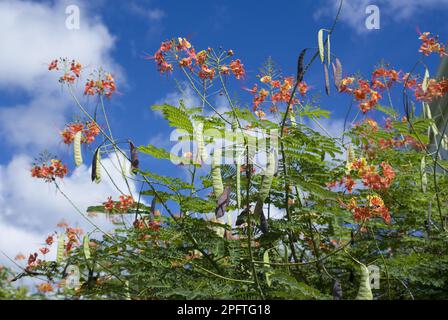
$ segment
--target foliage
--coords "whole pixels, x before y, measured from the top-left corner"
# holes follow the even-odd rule
[[[118,190],[118,201],[111,197],[101,204],[94,204],[86,211],[110,216],[117,225],[113,232],[106,233],[74,205],[76,210],[95,227],[85,237],[80,230],[63,225],[65,236],[58,247],[58,261],[45,261],[31,255],[23,274],[45,276],[55,287],[43,287],[49,296],[89,299],[330,299],[335,283],[342,285],[342,299],[448,299],[447,238],[448,163],[427,148],[429,143],[428,130],[433,130],[433,120],[423,113],[409,112],[407,95],[402,118],[398,107],[380,105],[380,99],[394,88],[414,92],[415,103],[431,101],[446,93],[444,78],[437,82],[417,83],[416,76],[400,72],[383,65],[375,69],[370,80],[354,77],[341,78],[342,66],[329,51],[332,28],[318,31],[318,49],[309,64],[319,55],[325,67],[334,62],[336,94],[350,95],[358,104],[361,120],[354,120],[341,137],[331,137],[318,120],[330,117],[330,112],[320,108],[309,95],[309,88],[303,79],[308,68],[303,65],[305,50],[300,60],[296,78],[282,75],[270,61],[260,70],[259,83],[248,91],[252,94],[252,111],[230,96],[228,82],[232,76],[237,80],[245,76],[244,66],[231,50],[208,49],[197,52],[185,38],[165,41],[153,57],[160,73],[172,73],[177,66],[203,104],[189,109],[180,101],[178,106],[165,104],[152,107],[163,115],[169,126],[179,130],[182,141],[194,140],[198,151],[179,154],[152,145],[140,146],[130,154],[114,139],[108,123],[103,97],[110,97],[116,89],[111,74],[101,74],[86,84],[86,94],[98,96],[107,128],[96,126],[104,140],[95,150],[93,180],[101,184],[111,175],[103,173],[101,183],[96,173],[106,155],[117,157],[123,180],[141,182],[142,189],[137,196]],[[175,168],[181,165],[189,174],[189,178],[163,175],[153,168],[144,170],[145,157],[157,159]],[[64,75],[61,80],[74,96],[72,87],[79,65],[61,60]],[[80,143],[92,143],[81,139],[82,128],[74,128],[74,152],[77,167],[82,161]],[[371,290],[367,266],[376,264],[380,269],[381,287]],[[228,99],[230,110],[222,113],[213,105],[213,91]],[[69,265],[76,265],[80,271],[79,286],[68,286],[73,275],[66,273]],[[264,133],[267,144],[260,146],[252,143],[256,132]],[[92,116],[88,109],[79,105],[87,120],[96,125],[100,118]],[[54,183],[59,191],[63,192],[55,176],[40,172],[45,181]],[[367,115],[375,112],[387,117],[383,126]],[[214,145],[213,157],[205,151],[205,143]],[[329,73],[325,68],[325,90],[329,93]],[[260,154],[269,161],[266,167],[255,157]],[[218,205],[225,216],[213,215]],[[222,154],[233,161],[221,164]],[[232,210],[238,216],[235,222],[230,221]],[[56,69],[59,63],[55,60],[49,68]],[[125,164],[130,161],[134,164],[130,170]],[[424,55],[431,51],[422,45]],[[206,158],[213,158],[211,169]],[[263,110],[269,106],[269,117]],[[280,211],[281,217],[270,215]],[[13,294],[0,292],[7,298]],[[424,45],[427,38],[421,35]]]

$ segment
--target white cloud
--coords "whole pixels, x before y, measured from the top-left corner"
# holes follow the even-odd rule
[[[52,59],[60,57],[75,58],[87,66],[96,66],[101,65],[107,68],[117,67],[109,54],[114,44],[114,39],[105,26],[94,17],[90,16],[88,8],[80,8],[80,30],[69,30],[65,24],[66,15],[64,1],[58,1],[53,5],[25,1],[7,0],[0,3],[0,37],[5,44],[0,52],[0,84],[3,88],[16,87],[37,91],[49,88],[42,88],[43,83],[54,80],[54,76],[49,73],[46,66]]]
[[[191,87],[188,84],[184,83],[180,85],[182,85],[182,90],[177,90],[169,93],[164,97],[160,99],[155,102],[156,105],[161,104],[167,104],[175,106],[179,106],[179,101],[182,100],[184,104],[187,108],[191,108],[200,106],[201,104],[200,100],[195,93]]]
[[[156,22],[161,20],[166,15],[164,11],[158,8],[148,8],[140,5],[134,2],[131,2],[131,3],[127,5],[128,9],[133,13],[137,15],[145,18],[149,20],[149,22]]]
[[[396,23],[408,20],[423,10],[430,10],[434,9],[441,10],[448,8],[448,0],[379,0],[375,1],[365,0],[345,0],[343,4],[340,20],[350,26],[359,34],[365,33],[369,31],[365,26],[365,20],[367,16],[365,12],[367,6],[372,5],[377,5],[380,11],[381,25],[384,22],[388,23],[392,22]],[[326,0],[314,14],[316,20],[324,17],[330,17],[335,15],[340,2],[339,0]]]
[[[20,148],[34,147],[39,150],[50,147],[57,144],[61,140],[59,136],[59,130],[63,127],[64,119],[64,107],[67,102],[63,98],[53,95],[42,94],[36,97],[28,103],[5,108],[0,108],[0,128],[1,140]]]

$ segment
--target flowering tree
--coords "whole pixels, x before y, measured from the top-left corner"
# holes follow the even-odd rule
[[[84,94],[94,96],[100,103],[92,110],[81,104],[73,87],[84,71],[79,62],[62,59],[52,61],[47,68],[52,72],[61,72],[60,81],[72,97],[85,119],[69,123],[61,132],[62,142],[73,147],[74,164],[79,167],[87,157],[92,164],[92,184],[109,178],[117,188],[117,193],[83,212],[58,184],[69,173],[69,167],[53,156],[44,153],[31,170],[32,176],[54,185],[93,228],[87,233],[61,222],[59,231],[49,235],[40,251],[29,255],[22,275],[47,279],[38,286],[39,291],[51,297],[153,299],[198,298],[374,299],[447,298],[447,237],[448,163],[439,157],[440,152],[447,149],[447,135],[434,124],[429,105],[448,93],[448,79],[431,79],[427,68],[422,78],[417,71],[424,65],[421,59],[409,73],[380,64],[367,78],[346,74],[339,59],[330,50],[331,29],[318,31],[318,51],[309,58],[310,49],[304,49],[299,55],[296,75],[283,75],[270,59],[263,67],[252,88],[245,88],[240,96],[252,99],[249,107],[231,96],[232,83],[246,77],[244,65],[232,50],[197,49],[185,38],[166,40],[148,60],[154,61],[160,74],[182,75],[202,104],[188,109],[181,100],[178,106],[165,104],[154,106],[178,132],[182,142],[193,142],[194,147],[177,153],[150,145],[137,147],[130,141],[117,140],[109,123],[105,105],[117,90],[113,75],[100,69],[86,81]],[[330,77],[336,90],[335,96],[350,95],[359,111],[341,137],[331,137],[319,120],[330,115],[309,97],[311,88],[305,80],[309,66],[321,58],[326,93],[330,95]],[[187,170],[189,179],[166,176],[142,167],[144,157],[153,157]],[[445,46],[428,32],[420,34],[422,58],[431,54],[446,56]],[[115,159],[127,189],[121,190],[101,161],[106,156]],[[113,232],[105,232],[94,221],[94,214],[106,214],[117,226]],[[393,90],[403,92],[403,108],[394,106],[391,96]],[[213,101],[217,94],[227,99],[229,110],[221,111]],[[56,261],[48,261],[45,257],[54,241],[58,243]],[[379,267],[379,279],[368,279],[370,265]],[[132,193],[132,183],[141,183],[139,194]],[[430,137],[435,137],[435,149],[429,148]],[[321,128],[319,132],[311,128],[310,122]]]

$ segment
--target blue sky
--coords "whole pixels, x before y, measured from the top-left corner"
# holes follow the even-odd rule
[[[169,129],[166,122],[148,108],[158,102],[175,101],[176,93],[174,78],[159,75],[153,62],[142,59],[145,53],[154,53],[161,41],[178,36],[188,37],[197,49],[209,47],[233,49],[245,65],[247,77],[232,87],[241,99],[249,101],[250,95],[239,89],[243,86],[251,87],[256,80],[257,70],[270,55],[285,74],[295,74],[297,56],[303,48],[317,47],[317,30],[331,26],[339,0],[303,1],[156,1],[87,1],[33,1],[5,0],[0,3],[0,38],[3,43],[0,52],[0,154],[0,248],[9,254],[35,247],[62,217],[74,223],[79,219],[52,188],[40,182],[32,181],[28,172],[33,158],[45,148],[65,159],[71,159],[70,151],[58,141],[58,132],[76,111],[66,91],[60,88],[55,77],[46,71],[46,63],[60,56],[78,59],[92,70],[99,66],[110,69],[118,79],[118,89],[121,93],[107,103],[116,137],[131,138],[139,145],[151,142],[166,146]],[[442,39],[447,39],[448,0],[404,0],[386,1],[346,0],[341,18],[332,38],[332,51],[341,59],[345,75],[360,72],[367,76],[381,59],[398,69],[409,70],[419,57],[417,28],[440,35]],[[103,185],[94,190],[89,181],[89,167],[83,166],[76,170],[63,186],[81,207],[100,201],[113,192],[111,186]],[[340,132],[341,120],[350,102],[349,97],[334,95],[321,98],[321,106],[332,111],[336,120],[324,123],[331,132]],[[67,30],[64,26],[66,6],[74,3],[80,7],[81,30]],[[310,94],[323,94],[322,67],[317,61],[304,79],[313,87]],[[379,30],[367,30],[364,25],[365,7],[369,4],[376,4],[380,10],[381,24]],[[173,173],[172,166],[154,162],[147,163],[163,173]],[[432,57],[425,60],[434,74],[440,58]],[[84,100],[92,105],[93,100]]]

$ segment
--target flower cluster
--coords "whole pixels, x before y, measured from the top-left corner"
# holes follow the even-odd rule
[[[348,172],[355,172],[362,181],[364,186],[374,190],[378,190],[385,189],[389,188],[392,182],[395,177],[395,173],[392,167],[388,164],[383,161],[380,165],[382,173],[380,173],[377,166],[373,165],[368,165],[366,158],[358,158],[352,162],[347,164],[347,168]]]
[[[35,252],[35,253],[29,255],[25,269],[25,270],[29,271],[34,269],[42,265],[42,260],[40,259],[38,259],[38,253]]]
[[[126,212],[134,206],[135,202],[132,196],[128,195],[122,195],[119,197],[119,201],[116,202],[112,200],[112,197],[108,197],[107,201],[103,203],[105,210],[106,211],[110,213],[114,211],[114,209],[118,211],[119,212]]]
[[[94,122],[87,121],[85,124],[77,122],[68,124],[66,128],[60,133],[64,143],[69,145],[73,142],[75,134],[81,131],[82,133],[82,140],[81,138],[82,143],[90,144],[90,143],[94,142],[96,136],[100,133],[100,129],[98,125]]]
[[[212,54],[212,49],[203,50],[196,53],[196,51],[187,39],[183,38],[164,41],[154,55],[149,57],[149,59],[153,59],[157,64],[158,71],[162,74],[168,72],[172,72],[174,68],[174,64],[177,63],[181,68],[185,68],[202,79],[213,80],[217,74],[226,75],[233,74],[237,80],[245,76],[244,66],[239,59],[230,61],[229,64],[221,64],[229,57],[233,56],[233,50],[228,50],[223,58],[222,54],[218,57]]]
[[[370,158],[374,157],[377,148],[384,150],[390,148],[399,148],[404,146],[408,146],[416,150],[422,150],[425,146],[422,142],[418,141],[413,137],[409,135],[402,134],[398,134],[394,137],[388,138],[384,138],[382,137],[377,140],[371,138],[371,133],[374,133],[378,131],[380,127],[378,123],[374,120],[370,118],[365,118],[363,124],[365,125],[355,125],[355,129],[358,136],[366,138],[368,142],[363,147],[366,153]],[[385,122],[384,129],[389,132],[393,132],[393,124],[391,118],[387,118]],[[402,123],[406,123],[407,121],[405,116],[401,120]]]
[[[47,182],[54,181],[56,177],[62,179],[68,173],[68,169],[66,165],[63,165],[61,161],[56,159],[52,159],[49,164],[45,163],[41,165],[36,164],[32,167],[31,172],[32,177],[43,179]]]
[[[41,293],[45,294],[53,291],[53,288],[51,284],[47,282],[45,282],[38,285],[37,286],[37,290]]]
[[[428,79],[426,86],[423,85],[423,83],[418,84],[414,92],[415,98],[420,101],[429,102],[433,101],[434,99],[442,97],[448,93],[448,79],[443,79],[438,81],[434,79]]]
[[[112,94],[116,91],[116,86],[115,81],[113,77],[110,73],[105,73],[104,76],[100,74],[99,79],[95,80],[88,79],[85,85],[84,95],[97,95],[95,94],[107,96],[105,97],[110,98]]]
[[[59,82],[73,84],[77,78],[79,78],[81,73],[82,67],[81,63],[77,61],[73,60],[69,62],[65,59],[60,58],[62,59],[57,60],[57,59],[54,60],[49,63],[48,68],[49,71],[54,70],[58,70],[63,69],[63,73],[61,77],[59,78]]]
[[[148,229],[152,231],[157,232],[160,230],[160,225],[161,225],[160,221],[146,221],[142,218],[143,219],[137,219],[133,222],[133,226],[135,229],[142,230]]]
[[[83,233],[84,233],[82,229],[80,228],[67,227],[65,232],[68,240],[67,241],[65,244],[65,248],[66,252],[69,252],[74,246],[78,246],[79,244],[79,240],[78,240]]]
[[[347,204],[342,202],[341,203],[342,206],[353,213],[353,217],[355,221],[360,222],[365,222],[373,216],[381,216],[386,223],[390,223],[391,217],[388,209],[385,205],[383,200],[380,196],[376,195],[368,195],[367,200],[365,204],[360,206],[355,198],[351,198]]]
[[[255,84],[252,89],[244,89],[254,95],[252,103],[253,110],[259,118],[263,118],[266,115],[262,108],[262,104],[267,103],[269,104],[269,111],[272,113],[278,112],[278,103],[288,103],[291,99],[292,92],[295,82],[293,77],[275,78],[269,75],[260,76],[260,82],[264,87],[260,89],[258,88],[258,84]],[[298,92],[303,96],[308,92],[308,86],[304,81],[298,83],[297,88]],[[293,105],[299,102],[299,99],[293,98],[290,105]]]
[[[73,60],[69,61],[63,57],[58,60],[56,59],[51,61],[48,66],[48,71],[57,70],[61,70],[62,74],[59,79],[59,82],[62,83],[72,84],[81,76],[82,66],[80,62]],[[113,77],[110,73],[104,73],[100,70],[97,80],[87,79],[85,86],[84,95],[104,95],[109,98],[116,90],[116,86],[115,81]]]
[[[422,42],[422,43],[419,49],[419,52],[423,53],[426,57],[432,53],[436,53],[440,55],[440,57],[446,56],[447,55],[446,50],[446,46],[438,42],[438,38],[433,36],[428,32],[423,32],[425,33],[421,33],[419,38]]]

